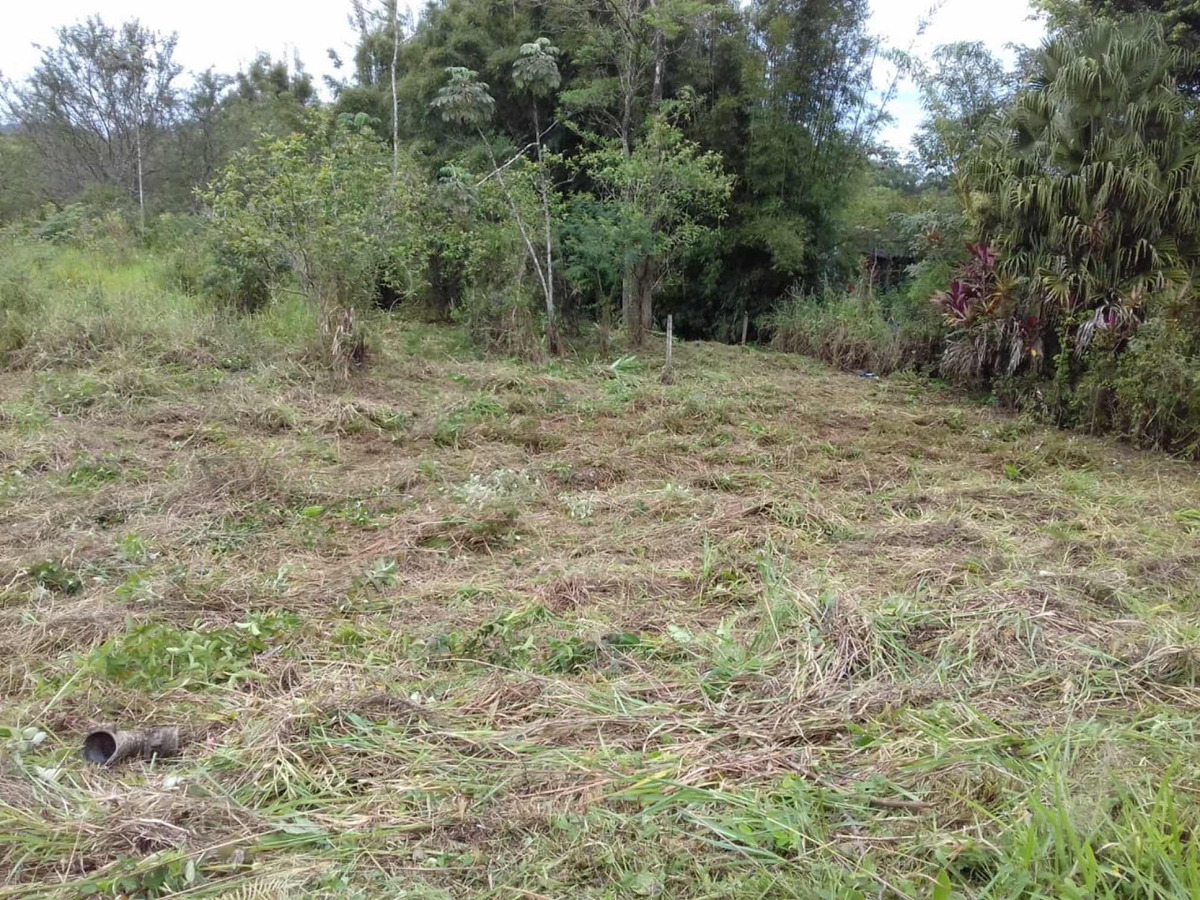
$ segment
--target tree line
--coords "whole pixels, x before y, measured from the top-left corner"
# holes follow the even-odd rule
[[[867,99],[874,41],[866,33],[866,0],[766,0],[748,7],[708,0],[556,0],[549,3],[452,0],[429,5],[414,24],[390,4],[351,7],[358,38],[353,58],[342,61],[326,104],[301,68],[262,58],[234,77],[206,71],[182,89],[174,38],[135,23],[114,27],[96,18],[63,28],[27,81],[6,86],[4,110],[18,130],[4,141],[6,169],[27,173],[3,190],[9,217],[41,202],[126,201],[140,218],[166,211],[204,211],[200,193],[244,150],[262,138],[320,131],[319,119],[366,131],[423,175],[423,187],[445,199],[444,221],[432,226],[423,299],[444,312],[476,317],[481,310],[463,310],[473,295],[499,287],[476,283],[498,261],[471,257],[502,250],[475,246],[513,239],[526,252],[505,263],[506,272],[533,285],[553,343],[554,319],[601,318],[618,309],[635,343],[660,317],[659,303],[693,334],[718,334],[747,313],[756,318],[796,279],[814,282],[852,263],[837,222],[857,174],[865,169],[878,120]],[[497,223],[492,192],[509,214]]]
[[[309,297],[324,341],[344,369],[363,357],[362,311],[373,305],[405,303],[463,323],[478,340],[509,353],[554,353],[594,332],[640,345],[669,312],[683,335],[732,340],[748,321],[758,336],[859,369],[923,368],[1070,425],[1117,429],[1162,446],[1193,450],[1200,438],[1193,292],[1197,77],[1194,4],[1181,0],[1040,0],[1050,35],[1008,67],[979,43],[950,44],[923,61],[888,49],[869,33],[867,0],[434,0],[412,21],[390,1],[355,0],[348,11],[358,39],[322,97],[299,63],[261,57],[240,72],[184,75],[175,59],[176,39],[135,22],[114,26],[95,18],[61,28],[28,79],[4,85],[0,113],[11,125],[0,138],[0,217],[52,234],[100,210],[124,216],[144,242],[170,227],[203,265],[191,279],[217,302],[250,314],[284,289]],[[875,62],[885,57],[920,86],[926,118],[905,155],[880,143],[890,90],[871,85]]]

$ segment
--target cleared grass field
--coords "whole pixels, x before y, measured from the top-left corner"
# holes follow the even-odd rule
[[[0,897],[105,896],[722,897],[1198,897],[1200,483],[1194,466],[1040,428],[969,404],[912,379],[860,380],[794,357],[698,343],[676,347],[674,384],[663,385],[654,355],[531,366],[477,357],[455,331],[388,323],[368,374],[342,387],[270,358],[79,351],[69,368],[35,363],[0,377]],[[188,738],[178,759],[98,769],[80,759],[81,736],[95,723],[182,726]]]

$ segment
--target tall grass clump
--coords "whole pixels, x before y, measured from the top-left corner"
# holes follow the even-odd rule
[[[765,322],[773,347],[822,359],[839,368],[886,374],[910,368],[932,368],[936,363],[942,350],[942,327],[935,312],[928,303],[917,303],[904,291],[894,291],[878,294],[868,286],[844,294],[828,286],[818,294],[795,289]]]
[[[107,354],[122,354],[151,362],[235,366],[304,346],[302,335],[312,334],[313,316],[303,305],[282,294],[255,315],[244,315],[214,299],[200,284],[180,279],[178,257],[172,253],[145,249],[132,241],[66,244],[12,231],[0,236],[0,367],[40,369],[86,365]]]
[[[204,317],[200,298],[161,287],[161,261],[127,248],[59,246],[44,240],[9,237],[0,260],[0,353],[6,366],[41,367],[76,364],[104,352],[119,349],[155,355],[197,340],[202,329],[197,326]]]

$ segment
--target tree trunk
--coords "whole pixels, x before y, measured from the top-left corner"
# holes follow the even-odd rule
[[[622,100],[622,110],[619,128],[619,136],[624,154],[627,158],[632,154],[633,134],[633,118],[637,84],[636,83],[635,63],[628,51],[623,62],[627,70],[621,75],[623,93]]]
[[[651,103],[653,107],[658,107],[663,98],[663,83],[665,60],[664,36],[661,28],[656,28],[654,36],[654,64],[651,97]],[[650,0],[650,8],[657,12],[657,0]]]
[[[545,258],[545,276],[544,281],[547,318],[547,341],[550,352],[554,355],[561,355],[561,348],[558,330],[554,291],[552,219],[550,210],[548,177],[545,168],[540,122],[535,99],[534,106],[534,116],[536,139],[536,148],[539,166],[538,177],[538,186],[541,199],[544,224]]]
[[[653,329],[653,304],[655,287],[658,273],[658,267],[656,261],[652,259],[647,259],[640,268],[638,290],[638,312],[642,339]]]
[[[635,301],[635,273],[633,264],[626,263],[622,273],[622,325],[631,343],[641,343],[635,340],[635,333],[638,329],[637,323],[641,320],[636,313],[637,307]]]
[[[650,332],[653,326],[653,296],[658,275],[658,264],[653,258],[647,258],[642,264],[639,275],[638,294],[638,311],[642,336]],[[665,61],[664,37],[661,29],[656,27],[654,37],[654,63],[651,96],[651,103],[655,110],[661,105],[663,98],[663,85]],[[657,12],[657,0],[650,0],[650,7]]]
[[[626,286],[628,290],[624,310],[624,321],[630,344],[636,347],[643,345],[646,336],[653,327],[653,298],[657,273],[657,265],[653,259],[646,259],[629,268]]]
[[[143,160],[141,134],[141,127],[139,123],[136,129],[137,180],[138,184],[139,212],[140,231],[143,239],[145,235],[145,209],[143,179]]]
[[[392,168],[392,187],[394,191],[398,179],[399,159],[397,70],[400,45],[400,32],[398,6],[399,0],[393,0],[393,54],[391,66],[392,118],[393,157]]]
[[[636,265],[625,261],[622,272],[622,324],[630,343],[634,346],[640,346],[642,339],[639,328],[640,317],[637,310],[636,289]],[[633,98],[631,90],[627,88],[624,102],[620,127],[620,138],[624,155],[627,159],[632,155],[633,129]]]

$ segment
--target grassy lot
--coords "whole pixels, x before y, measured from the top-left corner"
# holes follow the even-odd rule
[[[69,366],[48,364],[29,349],[0,385],[0,897],[92,896],[733,897],[1200,897],[1197,710],[1200,705],[1200,482],[1194,467],[995,415],[913,380],[852,378],[799,358],[697,343],[677,347],[674,384],[662,384],[654,354],[530,366],[475,355],[453,330],[389,323],[367,374],[342,387],[270,356],[73,349]],[[130,726],[180,724],[190,738],[178,760],[95,769],[78,755],[87,726],[110,720]]]

